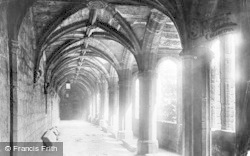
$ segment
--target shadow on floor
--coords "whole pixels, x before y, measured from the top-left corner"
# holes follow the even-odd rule
[[[61,121],[58,127],[59,131],[60,131],[59,140],[61,142],[63,142],[64,152],[64,156],[135,156],[137,152],[132,152],[123,147],[123,142],[116,139],[109,133],[106,133],[102,131],[99,127],[85,121],[78,121],[72,120],[74,121]],[[155,155],[157,156],[179,156],[177,155],[160,149],[158,154]],[[130,140],[129,144],[136,144],[136,139],[132,140]]]

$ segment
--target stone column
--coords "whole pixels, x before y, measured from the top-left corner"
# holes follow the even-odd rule
[[[139,118],[137,115],[138,115],[137,112],[139,112],[139,103],[137,103],[138,98],[137,100],[137,98],[140,96],[136,97],[137,92],[136,92],[138,88],[136,88],[137,86],[136,84],[138,76],[138,73],[137,73],[133,75],[132,82],[133,80],[132,85],[132,90],[131,88],[132,98],[131,96],[132,100],[132,129],[134,134],[138,134],[138,125],[137,123],[139,122],[137,122]]]
[[[18,41],[11,40],[9,45],[10,51],[9,57],[10,61],[9,63],[10,65],[10,118],[11,116],[10,123],[11,121],[10,130],[10,140],[11,142],[15,142],[19,141],[22,136],[18,136],[18,121],[19,117],[18,110],[18,94],[17,96],[18,90],[18,63],[17,58],[18,60],[18,54],[20,50],[18,43]]]
[[[99,102],[100,102],[99,112],[100,112],[99,116],[100,120],[104,118],[104,100],[105,102],[104,88],[103,83],[99,83],[100,89],[99,87],[100,91],[100,98]]]
[[[239,21],[240,29],[238,33],[239,37],[237,40],[239,42],[236,48],[235,57],[236,55],[235,62],[236,70],[238,77],[236,80],[236,92],[235,90],[236,98],[236,105],[235,103],[236,109],[236,152],[236,156],[245,155],[247,155],[248,151],[249,143],[250,136],[249,138],[250,120],[250,109],[249,105],[250,89],[250,81],[249,83],[250,77],[250,60],[250,54],[249,56],[250,50],[250,22],[249,24],[250,16],[250,5],[248,1],[243,1],[239,4],[243,5],[241,7],[241,13],[237,16]]]
[[[137,58],[139,58],[138,65],[139,63],[139,93],[139,134],[138,145],[137,149],[138,155],[148,155],[156,153],[158,149],[157,133],[156,128],[156,73],[155,69],[157,61],[158,54],[159,43],[161,39],[161,32],[168,19],[161,13],[157,10],[153,9],[151,12],[146,29],[141,51],[138,53]]]
[[[95,118],[96,112],[95,113],[96,107],[96,100],[95,93],[92,93],[91,98],[91,118],[90,119],[91,123],[93,123]]]
[[[103,89],[104,98],[103,105],[104,110],[103,114],[103,118],[107,124],[109,117],[109,97],[108,84],[105,82],[103,85],[104,89],[103,87],[104,91]]]
[[[94,95],[94,118],[93,123],[96,124],[100,124],[98,122],[100,118],[99,114],[100,114],[99,110],[100,112],[100,89],[96,89],[96,91]]]
[[[116,135],[118,131],[118,120],[119,104],[119,87],[117,82],[114,83],[109,86],[109,131],[114,134]]]
[[[158,145],[156,129],[156,72],[153,70],[146,70],[144,71],[143,71],[138,74],[140,86],[139,103],[139,130],[138,151],[138,155],[146,155],[156,153],[158,149]]]
[[[113,123],[113,119],[114,119],[113,115],[114,103],[114,84],[110,84],[108,89],[109,93],[109,120],[108,121],[110,127]]]
[[[235,76],[234,72],[235,68],[234,59],[235,59],[234,55],[235,51],[234,43],[233,42],[229,40],[233,38],[228,35],[220,37],[221,48],[220,55],[220,64],[221,90],[220,94],[221,94],[222,117],[222,122],[221,120],[222,125],[222,129],[227,130],[234,131],[235,129],[235,81],[233,76]]]
[[[193,117],[192,119],[193,111],[193,107],[192,107],[194,99],[193,98],[193,88],[194,84],[193,80],[194,74],[193,76],[194,61],[195,57],[190,55],[186,55],[184,56],[183,57],[183,155],[188,156],[193,156],[193,136]]]
[[[109,98],[108,96],[107,83],[104,82],[100,84],[101,88],[100,89],[100,123],[99,123],[102,129],[106,131],[107,129],[108,113],[108,98]]]
[[[131,76],[131,71],[128,69],[125,70],[121,72],[123,72],[123,76],[120,77],[119,82],[119,129],[117,138],[120,139],[130,139],[133,137],[132,126],[132,110],[131,105],[132,107],[131,94],[131,81],[132,83]]]
[[[207,61],[206,57],[202,56],[198,57],[188,53],[186,55],[184,51],[183,60],[183,155],[187,156],[191,156],[206,155],[207,152],[209,152],[207,148],[209,148],[209,137],[210,128],[206,122],[209,122],[209,117],[208,96],[208,92],[209,92],[207,84],[208,80],[207,73],[208,75],[207,68]]]
[[[89,103],[89,107],[87,108],[89,108],[88,117],[88,121],[91,122],[93,114],[93,102],[92,95],[91,93],[88,103]]]
[[[177,75],[177,120],[178,130],[177,128],[178,133],[176,134],[178,134],[177,151],[178,153],[182,153],[182,143],[183,145],[182,140],[182,134],[183,130],[182,132],[183,127],[182,122],[182,109],[183,105],[182,100],[182,64],[181,57],[179,57],[175,59],[178,59],[177,63],[178,67],[177,70],[178,68]]]

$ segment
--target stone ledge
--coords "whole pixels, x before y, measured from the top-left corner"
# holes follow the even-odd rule
[[[137,146],[138,148],[138,154],[141,155],[151,154],[155,154],[157,153],[159,148],[158,143],[158,141],[156,140],[138,140]]]
[[[57,142],[58,141],[58,137],[60,134],[60,133],[57,128],[58,127],[54,127],[45,132],[43,136],[42,135],[42,140],[45,145],[48,146],[52,146],[54,142]]]
[[[137,151],[137,147],[135,142],[134,144],[134,140],[128,140],[124,139],[122,140],[121,140],[123,144],[122,144],[125,148],[131,152],[136,152]]]

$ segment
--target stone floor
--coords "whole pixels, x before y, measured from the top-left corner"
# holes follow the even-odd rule
[[[60,132],[59,141],[62,141],[64,145],[64,156],[133,156],[137,154],[132,152],[131,152],[122,146],[122,142],[115,139],[111,137],[111,134],[106,133],[100,130],[100,128],[89,123],[84,121],[61,121],[58,127],[58,128]],[[159,151],[161,152],[156,155],[159,156],[166,155],[171,156],[176,156],[178,155],[162,150]]]

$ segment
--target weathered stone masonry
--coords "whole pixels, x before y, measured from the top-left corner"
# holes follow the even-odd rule
[[[44,88],[42,78],[37,84],[33,84],[34,66],[35,58],[36,40],[35,31],[33,25],[32,10],[29,10],[21,26],[18,37],[18,41],[14,41],[8,36],[7,15],[7,7],[0,5],[0,81],[0,111],[1,109],[0,118],[0,142],[10,142],[13,136],[13,141],[36,141],[40,142],[43,134],[49,129],[53,127],[58,123],[59,117],[58,106],[60,100],[58,95],[56,93],[48,94],[46,103],[45,99]],[[14,107],[11,110],[10,95],[10,80],[10,69],[9,56],[10,50],[8,42],[9,42],[16,46],[12,52],[16,52],[16,62],[14,59],[12,64],[15,64],[17,68],[17,74],[13,74],[17,82],[14,82],[14,87],[16,91],[13,95],[14,103],[12,103]],[[13,122],[10,121],[10,116],[13,112]],[[13,135],[11,138],[11,126],[13,126]]]
[[[47,103],[45,97],[43,84],[45,80],[41,79],[37,84],[33,84],[34,75],[33,73],[34,69],[36,42],[35,44],[36,38],[35,33],[33,25],[32,11],[30,10],[27,14],[22,24],[20,29],[18,38],[19,50],[17,57],[17,93],[18,104],[17,105],[17,141],[41,141],[41,137],[45,131],[56,125],[59,117],[58,108],[58,97],[56,94],[47,96]]]
[[[0,90],[1,88],[0,95],[0,111],[1,109],[0,118],[0,142],[9,141],[10,130],[10,126],[9,105],[9,70],[8,63],[9,65],[8,45],[7,25],[6,8],[0,6],[0,81]]]

